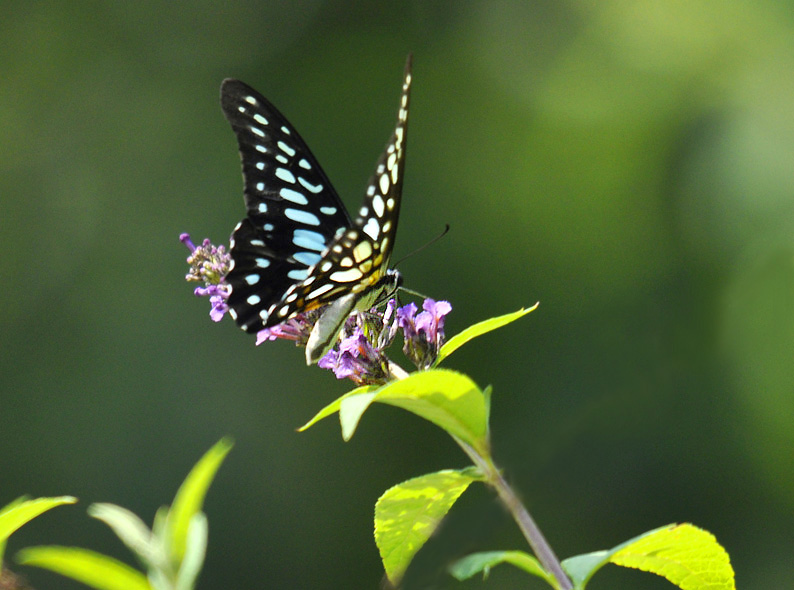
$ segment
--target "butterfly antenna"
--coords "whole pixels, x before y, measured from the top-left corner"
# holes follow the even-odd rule
[[[450,224],[445,224],[445,228],[440,234],[429,241],[408,254],[403,257],[394,264],[392,268],[395,268],[402,262],[412,256],[420,252],[429,246],[433,244],[445,236],[449,232],[450,228]],[[411,292],[406,289],[401,287],[401,290],[408,292]],[[419,295],[418,293],[414,293],[412,294]]]

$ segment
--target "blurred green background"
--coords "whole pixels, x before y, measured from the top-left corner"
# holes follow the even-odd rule
[[[299,435],[294,429],[350,385],[304,365],[302,352],[282,341],[258,347],[229,320],[213,325],[207,301],[193,298],[179,232],[224,242],[244,211],[236,141],[218,106],[218,86],[224,77],[239,77],[274,101],[306,139],[349,207],[357,208],[375,161],[394,126],[405,54],[414,52],[414,80],[407,166],[397,259],[452,225],[449,236],[400,265],[409,287],[453,303],[447,332],[540,301],[539,310],[520,322],[466,346],[448,364],[493,387],[493,451],[560,557],[608,547],[668,522],[690,521],[713,532],[731,554],[740,588],[794,587],[794,42],[794,3],[757,1],[656,1],[302,2],[4,2],[0,33],[0,236],[2,242],[0,504],[20,495],[78,495],[81,504],[48,513],[12,537],[8,554],[31,544],[75,544],[130,559],[106,527],[84,514],[89,502],[108,501],[128,507],[150,522],[203,452],[226,433],[238,441],[206,499],[211,539],[200,588],[377,588],[383,575],[372,537],[373,503],[385,489],[404,479],[437,469],[466,466],[466,458],[442,432],[397,409],[376,406],[346,445],[333,419]],[[506,567],[485,582],[455,583],[443,571],[448,562],[470,551],[524,546],[514,526],[488,490],[472,487],[408,572],[406,588],[543,588]],[[595,578],[590,588],[669,588],[667,581],[610,566]],[[47,572],[24,570],[37,589],[79,587]]]

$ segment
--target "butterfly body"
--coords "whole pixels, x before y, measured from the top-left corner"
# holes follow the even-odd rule
[[[254,333],[284,322],[301,313],[324,308],[309,338],[306,351],[307,363],[311,364],[323,356],[334,344],[347,316],[355,310],[367,309],[396,290],[400,281],[399,273],[388,269],[398,222],[405,157],[405,144],[411,77],[411,59],[406,65],[397,125],[368,184],[364,202],[353,220],[311,151],[285,117],[265,97],[238,80],[225,80],[221,87],[221,106],[236,135],[241,156],[247,214],[234,230],[231,241],[232,267],[226,278],[231,287],[228,303],[231,315],[243,330]]]

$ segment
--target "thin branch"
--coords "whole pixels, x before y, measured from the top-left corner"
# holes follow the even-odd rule
[[[558,590],[572,590],[572,584],[562,568],[559,560],[529,513],[493,463],[490,457],[483,457],[472,447],[459,439],[454,438],[484,475],[488,484],[495,488],[501,500],[510,512],[539,561],[546,571],[552,574],[557,582]]]

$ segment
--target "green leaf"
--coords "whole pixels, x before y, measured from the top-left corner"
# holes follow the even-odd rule
[[[102,521],[109,526],[124,544],[149,566],[162,567],[167,566],[168,560],[162,546],[153,536],[146,524],[136,515],[130,511],[117,505],[105,503],[95,503],[88,507],[88,514],[92,517]]]
[[[734,574],[727,553],[711,534],[690,524],[681,524],[662,527],[645,533],[611,549],[572,557],[563,561],[562,566],[571,578],[575,589],[582,590],[596,571],[608,563],[639,569],[660,575],[684,590],[735,590]]]
[[[481,572],[483,573],[483,578],[487,578],[491,568],[502,563],[509,563],[529,573],[545,580],[552,586],[556,588],[556,581],[553,576],[546,572],[536,558],[522,551],[491,551],[471,554],[453,563],[449,570],[451,574],[459,581],[465,580]]]
[[[343,429],[343,436],[347,441],[352,436],[363,413],[372,402],[380,402],[405,409],[437,425],[482,453],[487,451],[487,410],[485,396],[475,383],[466,375],[446,369],[435,369],[412,374],[404,379],[392,382],[375,391],[345,397],[339,404],[340,419]]]
[[[69,496],[47,498],[27,499],[23,497],[17,499],[0,509],[0,564],[2,560],[6,541],[11,534],[28,522],[43,513],[57,506],[76,503],[77,499]]]
[[[458,498],[473,481],[482,479],[474,468],[463,470],[446,470],[421,476],[399,484],[389,489],[378,499],[375,509],[375,538],[387,576],[396,585],[414,556],[436,529],[440,522]]]
[[[441,348],[434,364],[435,367],[455,351],[469,341],[477,337],[506,325],[528,314],[538,308],[538,303],[528,309],[523,308],[515,312],[508,314],[488,319],[471,326],[449,339]]]
[[[45,568],[78,581],[98,590],[152,590],[144,574],[123,563],[107,556],[84,549],[54,546],[40,546],[23,549],[17,555],[18,563]]]
[[[589,580],[595,572],[609,562],[609,559],[613,552],[608,550],[603,550],[571,557],[562,561],[561,563],[563,570],[567,573],[573,584],[575,590],[583,590]]]
[[[727,553],[711,533],[690,524],[680,524],[655,531],[629,544],[612,555],[610,561],[620,566],[634,568],[653,573],[663,577],[683,590],[735,590],[734,573]]]
[[[208,525],[206,516],[200,512],[193,516],[188,531],[185,555],[178,572],[174,590],[192,590],[200,572],[205,558],[208,536]]]
[[[362,386],[350,391],[326,406],[309,421],[298,429],[299,432],[303,432],[321,420],[339,411],[341,405],[344,400],[350,397],[376,390],[378,387],[370,386]]]
[[[168,515],[166,529],[170,544],[170,552],[173,564],[178,565],[185,555],[189,526],[194,516],[201,511],[206,493],[220,465],[234,444],[230,438],[223,438],[210,449],[199,461],[194,467],[178,490]]]

